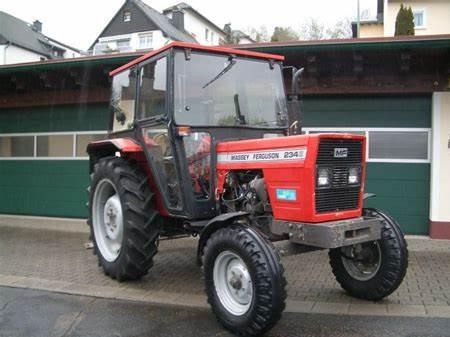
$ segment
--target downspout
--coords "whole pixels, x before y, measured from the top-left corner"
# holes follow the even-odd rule
[[[6,64],[6,53],[7,49],[11,44],[11,42],[7,41],[9,42],[5,45],[4,49],[3,64]]]

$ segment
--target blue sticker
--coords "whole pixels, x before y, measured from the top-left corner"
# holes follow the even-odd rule
[[[296,190],[290,189],[276,189],[276,197],[278,200],[295,201],[296,201]]]

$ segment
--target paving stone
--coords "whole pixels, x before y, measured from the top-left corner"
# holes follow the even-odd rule
[[[9,282],[25,287],[49,287],[58,290],[72,288],[81,292],[87,289],[93,293],[99,292],[113,296],[117,294],[127,295],[128,290],[133,297],[171,294],[170,300],[181,299],[186,302],[191,295],[204,304],[204,283],[201,270],[196,264],[196,248],[197,240],[192,238],[165,241],[161,241],[159,252],[155,258],[155,265],[141,281],[120,283],[105,276],[97,262],[97,257],[83,246],[88,240],[88,234],[0,226],[0,276]],[[386,300],[380,305],[351,298],[343,291],[335,280],[330,269],[326,250],[282,258],[288,282],[288,290],[289,306],[295,308],[296,302],[301,310],[311,310],[314,303],[318,303],[316,309],[326,310],[326,305],[321,303],[334,303],[328,306],[329,310],[340,310],[350,304],[351,311],[356,312],[360,308],[364,311],[372,308],[379,312],[388,312],[389,306],[402,305],[432,308],[430,312],[447,312],[450,307],[450,241],[426,240],[413,238],[408,240],[410,252],[409,268],[403,284]],[[405,310],[414,311],[413,307]],[[394,306],[392,310],[399,310]]]

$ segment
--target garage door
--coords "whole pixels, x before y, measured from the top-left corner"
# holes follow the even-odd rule
[[[413,97],[323,97],[305,98],[303,104],[305,132],[309,133],[320,132],[352,132],[366,135],[368,140],[367,157],[368,164],[366,186],[366,192],[376,193],[376,197],[366,201],[366,206],[379,208],[388,212],[398,221],[405,232],[411,234],[428,234],[429,212],[431,111],[431,98],[427,96]]]
[[[85,207],[86,195],[85,189],[88,184],[88,159],[85,151],[88,141],[104,138],[109,114],[107,104],[94,104],[86,106],[73,105],[0,110],[0,213],[7,214],[14,214],[69,217],[85,217],[87,212]]]

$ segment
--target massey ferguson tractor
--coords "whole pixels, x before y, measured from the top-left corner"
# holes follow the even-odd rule
[[[283,79],[283,56],[225,48],[211,47],[176,42],[145,55],[111,72],[112,80],[111,121],[108,139],[89,144],[87,150],[90,156],[89,223],[95,252],[106,275],[120,281],[140,279],[152,266],[160,238],[175,238],[188,235],[198,237],[198,262],[203,268],[207,299],[219,321],[224,327],[241,336],[261,335],[273,327],[280,318],[285,306],[287,284],[279,255],[327,248],[332,271],[337,281],[350,296],[373,301],[380,300],[396,290],[405,276],[408,260],[406,241],[397,222],[381,210],[363,208],[366,167],[366,140],[364,136],[348,134],[300,134],[301,123],[291,117],[298,114],[298,78],[301,71],[293,71],[292,93],[286,97]]]

